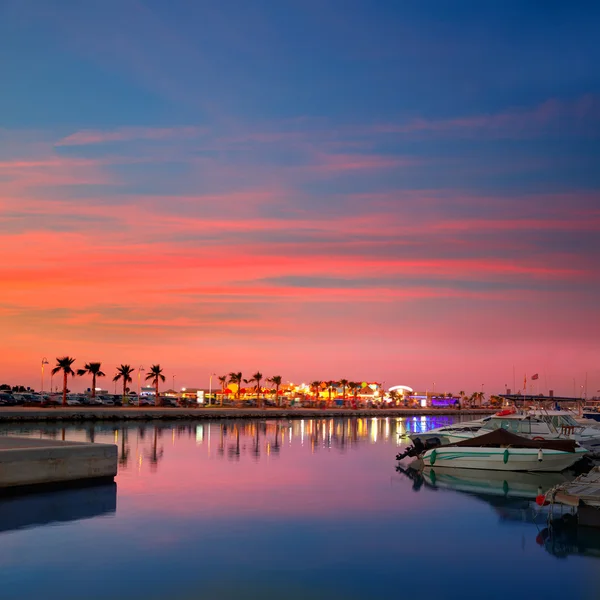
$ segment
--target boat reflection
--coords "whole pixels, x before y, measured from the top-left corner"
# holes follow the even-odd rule
[[[427,484],[438,489],[449,489],[481,496],[496,496],[534,500],[539,495],[546,492],[556,485],[570,481],[576,477],[567,473],[515,472],[455,468],[447,467],[428,467],[423,470],[422,475]]]
[[[536,542],[541,546],[549,553],[557,557],[563,558],[572,555],[581,555],[596,558],[600,558],[600,533],[597,529],[586,527],[578,527],[575,516],[571,514],[565,514],[540,531],[536,538]]]
[[[111,483],[72,489],[66,489],[4,498],[0,499],[0,533],[28,528],[88,519],[104,515],[112,515],[116,513],[117,484]]]
[[[573,480],[578,474],[573,472],[550,473],[507,472],[451,468],[447,467],[427,468],[421,471],[405,469],[398,465],[397,470],[412,480],[414,490],[418,491],[422,488],[455,492],[468,495],[489,505],[498,516],[501,522],[532,524],[536,525],[536,543],[554,556],[561,557],[576,554],[600,558],[600,530],[578,526],[576,515],[573,509],[558,505],[553,507],[539,506],[534,500],[556,485]]]

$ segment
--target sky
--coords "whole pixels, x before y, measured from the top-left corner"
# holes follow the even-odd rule
[[[600,388],[600,70],[600,5],[593,2],[326,0],[176,0],[166,3],[159,0],[1,0],[0,13],[0,382],[40,387],[41,358],[76,357],[75,367],[100,360],[111,379],[118,364],[146,367],[159,362],[174,385],[208,387],[211,373],[260,372],[294,382],[342,378],[435,390],[498,393],[507,389],[538,391],[591,396]],[[85,389],[89,381],[74,381],[72,389]]]

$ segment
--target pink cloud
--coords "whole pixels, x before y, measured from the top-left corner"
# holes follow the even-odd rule
[[[533,108],[518,108],[491,114],[483,114],[445,119],[434,119],[416,118],[404,124],[389,124],[376,126],[372,129],[376,133],[417,133],[421,132],[442,133],[467,133],[486,132],[498,137],[509,137],[525,135],[536,135],[557,124],[561,121],[567,122],[572,130],[578,129],[583,119],[600,121],[600,97],[592,94],[587,94],[575,100],[569,101],[562,101],[555,99],[550,99],[545,101]]]
[[[169,127],[163,128],[141,127],[128,127],[110,131],[94,130],[83,130],[70,135],[56,142],[55,146],[68,146],[89,145],[116,142],[128,142],[138,140],[153,140],[157,141],[171,139],[191,139],[196,138],[206,133],[206,129],[194,126],[189,126],[185,127]]]

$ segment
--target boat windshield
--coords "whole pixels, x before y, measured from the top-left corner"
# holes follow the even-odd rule
[[[529,420],[493,418],[482,427],[481,433],[493,431],[500,428],[516,434],[531,434],[531,424]]]
[[[562,426],[570,426],[579,427],[582,425],[576,421],[571,415],[566,414],[564,415],[556,415],[552,416],[552,423],[555,427],[559,428]]]

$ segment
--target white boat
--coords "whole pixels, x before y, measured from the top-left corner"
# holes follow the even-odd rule
[[[499,429],[503,429],[523,437],[537,441],[554,440],[574,440],[587,449],[595,453],[600,451],[600,431],[596,428],[580,425],[569,413],[561,411],[541,411],[537,410],[524,414],[515,413],[507,414],[499,413],[491,417],[478,431],[459,431],[449,432],[446,436],[450,444],[476,437]]]
[[[588,452],[572,440],[530,440],[500,428],[489,433],[449,445],[427,450],[421,457],[424,467],[453,467],[467,469],[480,469],[508,471],[560,472],[570,467]]]
[[[451,443],[451,436],[455,434],[466,434],[466,437],[471,437],[471,433],[476,434],[491,418],[491,416],[487,416],[481,419],[456,423],[433,429],[423,432],[415,432],[407,435],[413,443],[420,442],[425,445],[437,442],[439,445]]]

